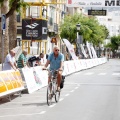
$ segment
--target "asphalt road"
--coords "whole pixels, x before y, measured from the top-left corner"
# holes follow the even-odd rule
[[[31,94],[22,94],[22,97],[17,96],[17,95],[12,98],[14,99],[10,102],[4,99],[0,102],[0,120],[8,120],[6,119],[13,120],[74,120],[120,120],[120,67],[120,59],[115,59],[117,60],[111,60],[105,64],[86,70],[81,71],[66,77],[65,83],[65,87],[62,89],[61,93],[61,97],[59,103],[55,103],[54,99],[53,98],[53,103],[51,106],[47,106],[46,101],[46,87],[39,90]]]

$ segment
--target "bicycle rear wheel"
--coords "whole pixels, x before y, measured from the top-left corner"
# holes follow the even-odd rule
[[[47,103],[49,107],[52,103],[52,96],[53,98],[52,91],[52,83],[49,83],[48,87],[47,88]]]

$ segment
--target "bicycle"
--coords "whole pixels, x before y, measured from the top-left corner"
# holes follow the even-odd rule
[[[50,70],[52,71],[48,70],[50,72],[51,76],[51,80],[48,85],[47,88],[47,103],[49,107],[52,103],[52,99],[54,95],[55,97],[56,104],[59,100],[60,96],[60,91],[57,90],[57,76],[58,70]]]

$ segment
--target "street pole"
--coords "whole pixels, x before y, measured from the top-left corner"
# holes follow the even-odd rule
[[[4,57],[4,40],[3,29],[2,31],[2,48],[1,46],[2,50],[2,69],[3,71],[3,67]]]
[[[3,70],[4,56],[4,38],[6,26],[6,15],[2,14],[1,15],[1,23],[2,37],[2,44],[1,49],[2,47],[2,70]]]
[[[76,54],[78,54],[78,42],[79,36],[79,32],[77,30],[77,35],[76,46]]]
[[[79,45],[78,47],[79,41],[78,43],[79,37],[80,26],[79,22],[76,26],[77,30],[77,34],[76,47],[76,52],[78,55],[78,49]]]

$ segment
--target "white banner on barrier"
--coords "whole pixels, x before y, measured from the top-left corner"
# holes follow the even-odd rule
[[[25,77],[26,84],[28,89],[29,94],[30,93],[34,92],[39,89],[46,86],[48,83],[48,72],[47,71],[43,71],[41,66],[35,66],[37,67],[25,68],[22,69],[24,77]]]
[[[26,83],[28,90],[29,93],[32,93],[36,91],[37,90],[38,90],[37,82],[36,82],[34,78],[33,69],[28,68],[26,67],[27,68],[22,68],[22,70]]]
[[[36,71],[35,75],[35,79],[37,79],[41,82],[38,84],[38,89],[40,89],[40,88],[45,86],[48,85],[48,72],[45,70],[43,71],[41,66],[36,66],[38,67],[34,67],[33,69],[35,73]]]

